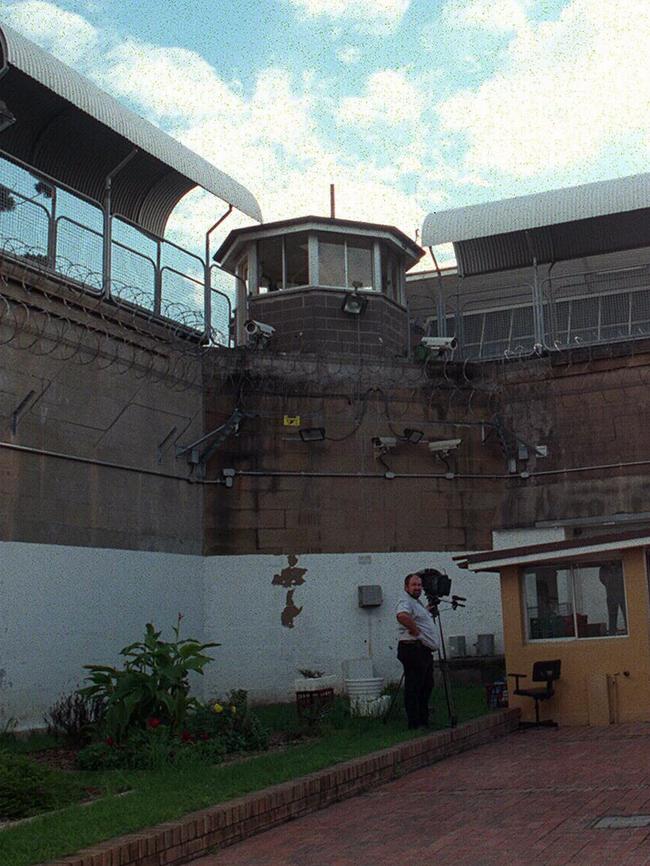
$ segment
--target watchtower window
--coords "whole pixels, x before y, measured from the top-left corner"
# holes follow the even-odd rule
[[[318,238],[319,285],[332,287],[367,290],[373,290],[374,286],[373,273],[373,241],[362,238],[349,238],[344,235],[320,234]]]
[[[262,239],[258,241],[257,253],[258,257],[258,281],[260,294],[290,288],[309,285],[308,264],[308,236],[306,232],[285,235]]]

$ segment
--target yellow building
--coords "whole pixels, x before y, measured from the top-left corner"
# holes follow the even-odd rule
[[[566,725],[600,725],[612,723],[650,720],[650,610],[646,551],[650,545],[650,533],[637,531],[496,550],[456,558],[460,565],[476,572],[487,571],[500,573],[506,667],[507,672],[528,675],[520,684],[522,689],[541,685],[530,680],[534,661],[561,660],[561,675],[555,686],[555,695],[540,705],[540,715]],[[520,706],[524,720],[534,720],[534,702],[529,698],[512,695],[515,680],[509,679],[510,706]]]

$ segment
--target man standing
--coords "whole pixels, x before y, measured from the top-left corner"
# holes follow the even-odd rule
[[[429,700],[433,686],[433,663],[432,652],[438,649],[435,634],[433,618],[423,603],[419,600],[423,590],[421,578],[416,572],[405,577],[404,588],[397,603],[396,614],[399,627],[397,656],[404,668],[405,706],[409,729],[428,726],[429,716]]]

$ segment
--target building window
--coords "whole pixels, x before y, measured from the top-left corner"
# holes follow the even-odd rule
[[[527,637],[529,641],[569,638],[594,638],[627,634],[627,614],[622,563],[618,561],[602,561],[596,563],[568,564],[549,566],[539,566],[526,569],[523,576],[525,613]]]
[[[309,285],[308,260],[308,235],[304,232],[266,238],[259,240],[257,249],[258,267],[258,279],[259,293],[263,294],[277,291],[283,289],[300,287]]]
[[[381,249],[381,261],[382,291],[385,295],[401,303],[400,276],[400,263],[398,257],[386,246],[382,244]]]
[[[318,235],[319,286],[366,290],[373,290],[374,286],[373,273],[373,241],[360,238],[348,238],[344,235]]]

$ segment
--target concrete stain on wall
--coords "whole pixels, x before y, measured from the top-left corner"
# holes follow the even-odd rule
[[[281,571],[273,576],[272,584],[284,587],[288,590],[286,594],[285,606],[281,614],[281,625],[287,628],[294,628],[294,620],[302,611],[304,607],[298,607],[293,599],[295,587],[305,583],[304,575],[308,572],[305,568],[297,567],[298,557],[292,553],[287,556],[288,566],[284,567]]]

